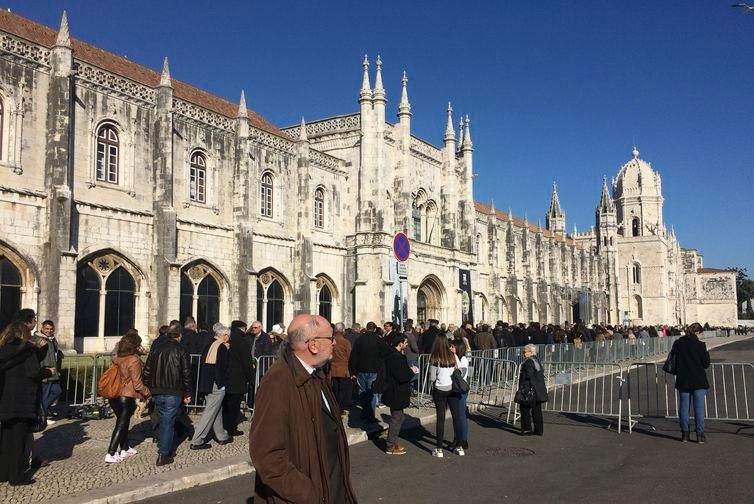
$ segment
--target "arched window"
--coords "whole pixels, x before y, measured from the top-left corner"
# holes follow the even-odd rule
[[[639,236],[641,235],[641,231],[640,218],[636,217],[632,219],[632,236]]]
[[[633,276],[632,274],[634,284],[640,284],[641,282],[641,267],[638,263],[634,263],[632,268]]]
[[[261,215],[264,217],[273,218],[273,180],[272,175],[268,172],[263,174],[261,181],[261,191],[260,195],[261,209]]]
[[[191,201],[195,201],[201,203],[206,203],[206,158],[202,152],[195,152],[191,157],[190,161],[189,180],[189,197]]]
[[[266,319],[267,325],[266,330],[269,332],[274,324],[283,322],[284,312],[284,298],[282,286],[278,280],[274,280],[269,286],[267,290],[267,300]]]
[[[116,184],[118,183],[119,149],[119,140],[118,133],[113,125],[109,124],[105,124],[100,127],[97,134],[97,153],[96,180]]]
[[[413,238],[417,241],[421,241],[422,237],[421,227],[422,221],[421,210],[422,209],[415,205],[412,208],[413,231],[414,235]]]
[[[101,277],[88,265],[83,265],[78,271],[76,287],[76,302],[75,337],[95,337],[99,335],[99,319],[100,287]]]
[[[195,317],[197,324],[211,326],[218,322],[220,317],[220,295],[221,291],[218,278],[207,265],[200,262],[183,268],[181,279],[180,304],[180,320],[184,320],[189,316]]]
[[[427,299],[425,294],[422,290],[417,293],[417,323],[423,323],[427,321]]]
[[[0,257],[0,331],[6,327],[11,322],[17,311],[21,309],[21,276],[19,271],[11,262],[7,257]]]
[[[314,207],[314,223],[315,227],[320,228],[324,228],[324,215],[325,193],[323,188],[319,187],[315,190]]]
[[[108,276],[106,283],[105,312],[105,335],[110,336],[115,336],[124,334],[127,330],[134,327],[135,315],[135,284],[133,278],[123,267],[119,267]]]
[[[3,135],[4,115],[4,103],[2,98],[0,95],[0,159],[4,158],[3,157]]]
[[[328,285],[325,284],[319,291],[318,302],[318,311],[319,315],[330,321],[332,317],[332,294]]]
[[[635,318],[642,319],[643,317],[643,313],[642,298],[638,294],[633,297],[633,314]]]
[[[197,311],[196,318],[197,324],[205,324],[210,327],[219,321],[220,290],[217,282],[211,275],[207,275],[199,284],[197,290]]]

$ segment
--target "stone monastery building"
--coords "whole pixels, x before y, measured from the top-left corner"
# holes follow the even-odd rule
[[[456,127],[450,105],[441,148],[411,134],[412,117],[405,74],[396,122],[390,122],[379,56],[372,71],[365,57],[358,112],[279,129],[249,109],[242,91],[238,103],[231,103],[170,77],[167,58],[160,73],[70,37],[66,15],[57,31],[3,10],[0,14],[0,328],[23,306],[55,321],[62,345],[82,351],[105,350],[130,326],[152,336],[166,321],[192,314],[202,323],[259,318],[267,328],[302,311],[317,312],[334,321],[360,322],[388,320],[400,314],[397,293],[403,289],[406,315],[414,320],[527,322],[682,323],[694,321],[733,326],[736,314],[734,273],[704,268],[696,250],[683,249],[663,221],[661,178],[636,150],[598,199],[593,232],[566,234],[566,218],[554,186],[544,228],[473,199],[473,142],[468,115]],[[413,240],[406,281],[399,282],[391,251],[395,232],[403,231]]]

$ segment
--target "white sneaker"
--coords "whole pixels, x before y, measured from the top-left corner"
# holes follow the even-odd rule
[[[438,458],[442,458],[444,457],[443,450],[437,448],[433,450],[432,455],[434,457]]]
[[[50,425],[54,425],[56,422],[53,420],[49,418],[46,421],[46,422],[48,426]]]
[[[107,454],[105,458],[105,462],[109,464],[122,463],[122,459],[117,453],[113,455]]]
[[[122,460],[136,455],[139,452],[132,447],[127,450],[122,450],[119,455]]]
[[[463,448],[462,447],[458,447],[455,449],[455,453],[459,456],[464,456],[465,454],[465,452]]]

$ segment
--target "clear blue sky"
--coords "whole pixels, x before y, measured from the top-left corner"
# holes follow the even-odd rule
[[[575,224],[584,231],[593,223],[603,175],[615,176],[636,142],[643,158],[663,175],[666,225],[673,225],[683,246],[700,249],[708,267],[745,266],[754,278],[754,16],[730,7],[731,0],[686,2],[649,0],[627,2],[586,0],[564,2],[492,1],[358,2],[354,1],[150,2],[0,1],[0,5],[44,24],[57,27],[62,10],[67,8],[73,36],[157,69],[168,54],[173,76],[236,102],[243,87],[250,107],[281,127],[299,122],[301,116],[314,119],[357,111],[363,53],[382,56],[390,119],[394,121],[400,94],[401,71],[408,70],[414,133],[439,146],[442,142],[447,101],[452,100],[455,111],[471,115],[475,157],[475,197],[535,221],[545,215],[552,181],[557,181],[570,232]]]

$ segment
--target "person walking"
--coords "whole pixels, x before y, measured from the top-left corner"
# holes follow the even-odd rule
[[[388,422],[388,429],[386,453],[390,455],[403,455],[407,451],[397,443],[404,417],[404,409],[409,407],[411,393],[410,382],[418,371],[416,366],[410,367],[404,352],[408,346],[408,341],[406,335],[394,330],[388,343],[389,349],[385,357],[385,373],[387,388],[382,396],[384,404],[390,408],[390,418]]]
[[[521,435],[528,435],[532,433],[532,417],[533,419],[533,433],[540,436],[543,436],[543,428],[542,403],[548,402],[548,395],[545,383],[543,366],[537,356],[537,346],[533,344],[526,344],[523,350],[525,360],[521,365],[521,369],[519,379],[519,391],[533,390],[533,401],[526,403],[519,403],[521,414]]]
[[[221,325],[215,328],[215,340],[205,348],[201,356],[201,365],[199,381],[199,392],[205,395],[205,407],[199,420],[194,429],[194,435],[190,444],[190,449],[195,450],[205,449],[211,447],[207,440],[208,435],[212,430],[219,444],[224,445],[233,441],[224,427],[223,422],[222,406],[228,379],[228,353],[230,333],[230,329]]]
[[[330,324],[324,317],[303,314],[295,317],[289,326],[287,351],[272,366],[259,386],[255,412],[251,423],[249,441],[249,453],[255,469],[255,504],[276,503],[308,504],[313,503],[338,504],[356,504],[356,498],[350,480],[349,450],[337,403],[321,369],[331,358],[335,341]]]
[[[26,445],[31,434],[32,426],[38,421],[42,380],[50,377],[56,372],[57,368],[41,367],[40,362],[44,350],[30,343],[31,333],[27,323],[15,322],[6,327],[0,334],[0,370],[3,378],[0,382],[0,482],[8,482],[12,486],[32,485],[36,481],[25,475],[26,462],[24,455]]]
[[[451,375],[457,366],[457,359],[450,349],[448,340],[444,338],[437,338],[430,358],[429,379],[433,386],[432,393],[436,410],[436,447],[432,455],[439,458],[444,457],[443,450],[446,408],[450,408],[454,431],[454,441],[449,447],[450,451],[455,451],[460,457],[465,454],[460,442],[462,437],[460,416],[459,412],[460,400],[459,395],[453,392]]]
[[[232,436],[238,436],[243,434],[238,428],[241,413],[240,407],[243,396],[249,392],[250,386],[253,390],[255,379],[255,368],[252,353],[252,342],[249,335],[245,332],[246,323],[239,321],[235,321],[231,324],[230,335],[230,345],[228,351],[228,380],[223,402],[223,419],[225,430]],[[258,326],[261,332],[261,323],[255,322]],[[252,398],[250,397],[248,402],[252,402]],[[248,407],[254,407],[251,403]]]
[[[376,324],[369,322],[366,327],[367,331],[357,339],[353,346],[349,361],[349,366],[351,373],[356,375],[360,394],[360,400],[363,420],[369,423],[376,423],[375,410],[377,406],[377,398],[372,387],[385,354],[386,347],[376,332]]]
[[[189,355],[180,344],[181,332],[171,327],[166,334],[167,340],[149,355],[143,373],[143,380],[153,395],[156,408],[159,412],[158,445],[158,453],[157,466],[173,463],[173,444],[175,436],[175,423],[180,411],[181,405],[191,403],[191,372]]]
[[[349,369],[349,361],[352,350],[352,346],[345,334],[345,327],[343,323],[336,323],[334,329],[335,345],[331,362],[330,375],[332,383],[332,387],[342,415],[345,415],[352,403],[353,387],[353,377]]]
[[[457,368],[459,369],[464,380],[468,381],[469,367],[469,361],[466,355],[470,350],[464,340],[460,339],[454,339],[451,343],[451,349],[454,353],[457,360]],[[468,440],[468,427],[467,406],[468,392],[459,394],[459,412],[461,423],[461,430],[460,445],[463,450],[469,449]]]
[[[116,421],[112,433],[108,451],[105,457],[105,463],[109,464],[122,462],[126,458],[136,455],[137,451],[129,445],[128,436],[130,420],[136,408],[136,399],[150,400],[151,396],[149,389],[145,386],[142,380],[143,364],[137,353],[141,343],[141,338],[135,333],[129,332],[117,343],[118,352],[111,365],[117,366],[120,379],[120,389],[117,397],[109,400],[109,404],[116,416]]]
[[[675,386],[679,395],[679,415],[681,431],[681,442],[689,442],[689,410],[693,399],[694,413],[697,443],[702,444],[706,442],[706,438],[704,430],[705,398],[709,383],[705,370],[710,366],[710,356],[705,343],[698,338],[704,332],[700,323],[692,323],[687,330],[687,334],[675,341],[670,352],[675,354],[676,364],[676,381]]]

